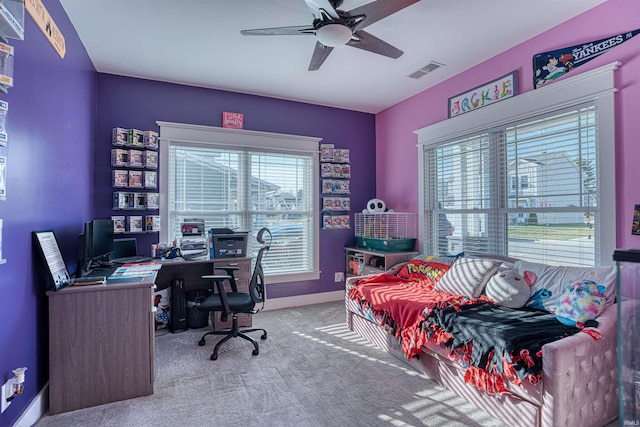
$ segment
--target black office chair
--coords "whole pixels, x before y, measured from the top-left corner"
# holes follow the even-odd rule
[[[239,268],[234,266],[220,266],[216,269],[226,270],[227,275],[206,275],[201,278],[213,281],[217,292],[210,295],[198,306],[199,310],[209,312],[221,312],[221,320],[225,322],[230,314],[232,318],[232,327],[230,331],[212,331],[205,333],[199,342],[199,346],[204,346],[206,335],[225,335],[225,337],[216,344],[210,359],[217,360],[218,351],[222,344],[234,337],[239,337],[251,342],[254,346],[253,355],[259,355],[259,349],[257,341],[245,333],[257,331],[262,331],[261,340],[267,340],[267,330],[256,328],[239,330],[238,323],[238,313],[256,314],[264,308],[265,296],[265,287],[263,270],[261,265],[262,259],[267,253],[270,247],[272,236],[269,228],[262,228],[258,233],[256,239],[263,246],[259,249],[250,283],[248,293],[238,291],[233,271]],[[224,280],[229,280],[232,292],[226,292],[224,286]],[[256,308],[257,303],[262,303],[262,307]],[[268,242],[264,239],[268,233]]]

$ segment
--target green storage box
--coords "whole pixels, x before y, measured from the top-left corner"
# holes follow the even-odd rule
[[[416,238],[390,239],[383,239],[369,238],[358,236],[356,236],[356,245],[360,248],[365,248],[376,251],[389,252],[396,252],[413,251],[414,249]]]

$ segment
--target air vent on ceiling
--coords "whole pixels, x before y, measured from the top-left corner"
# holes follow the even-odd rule
[[[444,64],[438,63],[434,61],[431,61],[430,63],[413,73],[408,76],[409,77],[416,79],[421,77],[428,73],[429,73],[442,66],[444,66]]]

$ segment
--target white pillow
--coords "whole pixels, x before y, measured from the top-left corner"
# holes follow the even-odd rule
[[[501,261],[477,258],[459,258],[437,283],[433,289],[455,295],[460,295],[475,299],[481,295],[488,280],[497,272],[501,265]]]
[[[514,267],[514,263],[520,259],[497,254],[491,254],[472,252],[465,252],[465,257],[472,258],[477,258],[490,259],[496,261],[500,261],[502,264],[500,268],[501,271],[508,270],[512,270]]]
[[[490,298],[496,303],[500,305],[512,308],[522,308],[527,302],[531,295],[531,284],[522,276],[514,270],[505,270],[499,272],[490,278],[485,289],[486,296]]]
[[[465,257],[478,258],[485,258],[497,260],[513,264],[520,259],[512,257],[498,254],[491,254],[476,252],[465,252]]]
[[[519,274],[524,275],[526,271],[531,271],[536,278],[533,284],[532,296],[525,306],[554,313],[559,296],[567,287],[576,282],[583,280],[590,280],[605,287],[606,306],[610,305],[615,301],[616,271],[615,266],[599,267],[583,267],[555,266],[518,260],[513,267]]]

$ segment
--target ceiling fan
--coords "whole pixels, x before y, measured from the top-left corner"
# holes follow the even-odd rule
[[[315,35],[317,40],[308,71],[317,71],[335,47],[347,45],[395,59],[403,55],[402,51],[367,32],[363,31],[364,28],[419,1],[420,0],[378,0],[348,11],[338,10],[344,0],[304,0],[312,14],[314,19],[311,25],[242,30],[241,34],[246,36],[263,35]]]

